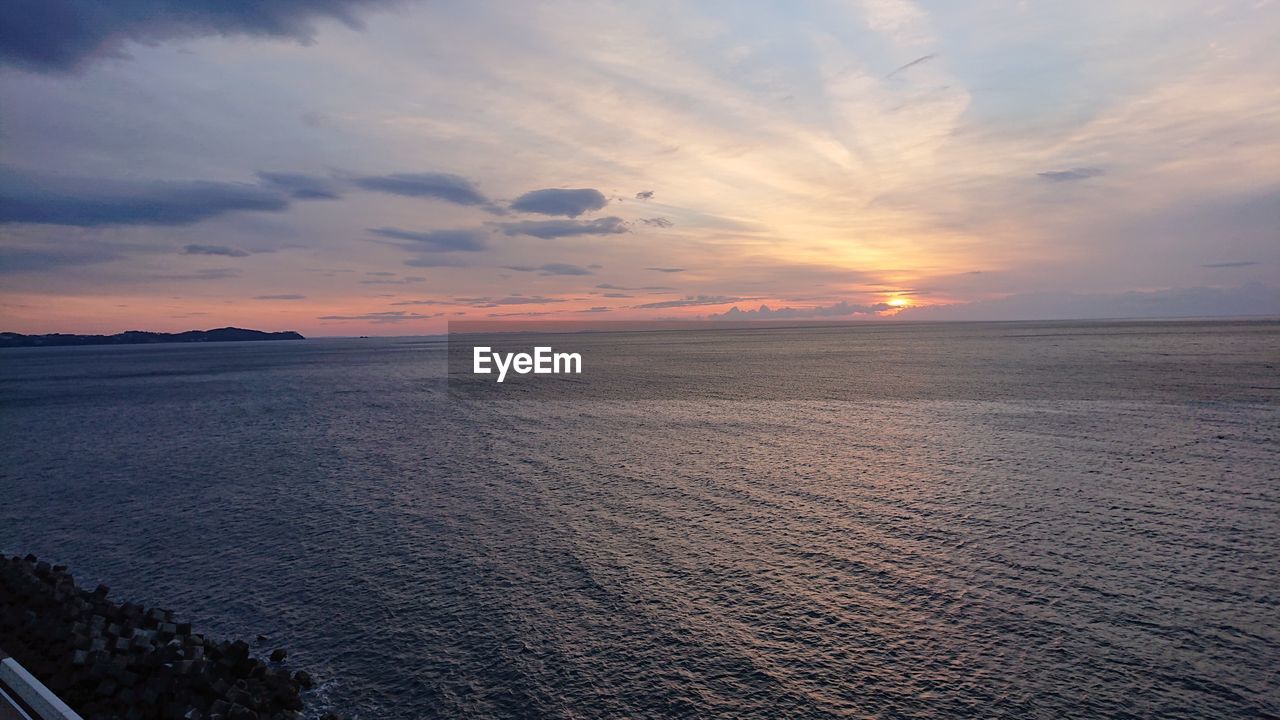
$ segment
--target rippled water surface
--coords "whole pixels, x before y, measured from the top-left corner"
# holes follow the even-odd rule
[[[442,343],[424,339],[318,340],[288,343],[0,350],[0,549],[67,562],[84,582],[106,581],[115,597],[171,607],[216,634],[273,637],[294,663],[328,679],[313,705],[362,718],[478,717],[619,718],[674,717],[1264,717],[1280,714],[1280,327],[1261,323],[1019,324],[826,329],[751,336],[750,341],[836,349],[807,355],[803,369],[817,383],[869,389],[851,400],[785,400],[752,391],[753,375],[733,379],[743,395],[649,399],[525,400],[449,398]],[[743,339],[685,335],[670,341],[733,344]],[[858,347],[858,364],[837,350]]]

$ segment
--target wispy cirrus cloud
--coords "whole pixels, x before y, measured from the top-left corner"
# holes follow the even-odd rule
[[[546,239],[591,235],[603,235],[620,234],[628,232],[625,222],[619,217],[611,216],[588,221],[560,220],[538,221],[524,221],[504,223],[498,223],[497,227],[507,236],[524,235]]]
[[[1209,268],[1240,268],[1254,266],[1258,264],[1256,261],[1237,261],[1235,262],[1224,262],[1203,264],[1202,267]]]
[[[340,183],[335,178],[312,176],[300,173],[259,171],[257,175],[264,184],[283,191],[295,199],[314,200],[338,199],[342,196]]]
[[[426,281],[426,277],[417,276],[391,277],[384,276],[373,278],[360,280],[359,283],[366,285],[408,285],[421,283]]]
[[[457,303],[477,308],[490,308],[517,305],[537,305],[567,302],[562,298],[547,297],[539,295],[530,296],[522,295],[510,295],[498,297],[460,297],[452,299]]]
[[[85,243],[65,244],[34,247],[12,247],[0,246],[0,274],[34,273],[54,271],[71,267],[100,264],[124,257],[118,249],[99,243]]]
[[[181,254],[188,255],[204,255],[234,257],[245,257],[251,254],[247,251],[237,248],[218,245],[188,244],[183,247]]]
[[[1088,179],[1102,175],[1104,172],[1101,168],[1091,167],[1078,167],[1065,170],[1047,171],[1038,173],[1039,177],[1045,180],[1056,182],[1068,182]]]
[[[441,313],[431,314],[423,314],[407,311],[382,311],[347,315],[333,315],[319,316],[317,320],[328,321],[362,321],[377,324],[391,324],[439,317]]]
[[[636,309],[657,309],[687,307],[710,305],[721,305],[753,299],[743,297],[712,295],[698,295],[696,296],[689,296],[679,299],[655,302],[636,305]]]
[[[189,225],[212,217],[239,211],[279,212],[288,207],[288,201],[281,193],[252,184],[205,181],[144,181],[52,176],[0,168],[0,223],[21,223],[86,227],[119,226],[172,226]]]
[[[369,234],[388,239],[403,241],[401,246],[414,251],[423,252],[478,252],[487,248],[487,234],[481,231],[461,229],[447,230],[409,231],[391,227],[369,228]]]
[[[542,275],[550,275],[573,276],[592,275],[593,271],[587,268],[576,265],[565,263],[548,263],[537,266],[503,266],[507,269],[519,272],[536,272]]]
[[[355,185],[366,190],[413,198],[433,199],[464,206],[479,206],[492,208],[493,204],[472,182],[458,175],[443,173],[398,173],[394,174],[356,177],[351,180]]]

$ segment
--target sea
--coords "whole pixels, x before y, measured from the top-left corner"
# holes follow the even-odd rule
[[[903,324],[581,333],[556,339],[555,347],[581,351],[591,379],[547,377],[477,391],[450,374],[446,346],[461,338],[385,338],[0,350],[0,550],[68,564],[82,585],[108,584],[113,598],[170,608],[208,635],[248,638],[263,655],[278,646],[322,683],[308,695],[310,718],[329,711],[359,720],[440,718],[1280,718],[1280,321],[1243,320]],[[664,379],[647,376],[651,363],[623,361],[656,348],[667,358]]]

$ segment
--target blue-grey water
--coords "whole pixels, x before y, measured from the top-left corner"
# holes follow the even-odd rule
[[[67,562],[83,583],[107,582],[114,597],[172,608],[210,633],[248,638],[263,632],[324,681],[311,706],[365,719],[455,718],[882,717],[887,718],[1280,717],[1280,325],[1274,322],[918,325],[663,335],[663,343],[695,343],[723,358],[789,347],[811,392],[786,400],[746,362],[713,365],[735,376],[707,396],[525,399],[450,397],[442,342],[428,339],[307,340],[302,342],[0,350],[0,550]],[[603,335],[585,343],[634,342]]]

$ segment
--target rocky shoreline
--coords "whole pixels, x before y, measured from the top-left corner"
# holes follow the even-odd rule
[[[242,640],[218,641],[194,632],[190,623],[176,621],[172,611],[107,600],[109,589],[101,585],[91,592],[77,587],[65,566],[53,565],[31,556],[0,558],[0,646],[86,720],[148,720],[154,718],[193,720],[289,720],[301,718],[304,707],[301,692],[312,687],[312,678],[304,671],[291,672],[281,664],[288,654],[282,649],[274,650],[267,661],[252,657],[250,645]]]

